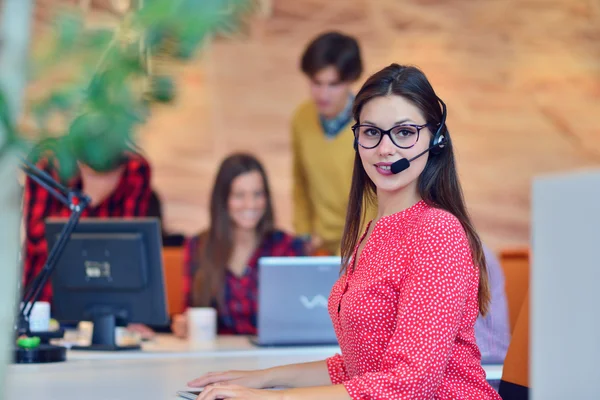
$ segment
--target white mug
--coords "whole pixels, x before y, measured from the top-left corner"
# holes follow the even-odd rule
[[[215,309],[207,307],[199,307],[195,308],[190,308],[187,310],[188,328],[188,339],[194,342],[206,342],[215,340],[217,332],[217,314]]]

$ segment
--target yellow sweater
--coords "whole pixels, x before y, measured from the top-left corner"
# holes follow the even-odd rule
[[[339,254],[341,240],[344,228],[354,162],[353,135],[350,122],[335,138],[327,138],[321,126],[317,110],[313,102],[306,102],[297,109],[292,122],[293,178],[294,215],[293,220],[295,230],[297,235],[315,234],[324,240],[326,250],[334,254]]]

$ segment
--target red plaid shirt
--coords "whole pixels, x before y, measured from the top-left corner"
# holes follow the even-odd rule
[[[224,297],[225,297],[224,306],[220,307],[213,301],[213,307],[217,308],[218,320],[218,334],[233,334],[256,335],[257,317],[258,260],[260,257],[275,256],[304,256],[304,243],[300,240],[281,231],[275,231],[268,234],[249,260],[248,267],[243,276],[238,277],[227,270]],[[185,262],[186,273],[184,285],[188,307],[191,305],[191,285],[193,277],[199,266],[194,264],[199,246],[199,235],[186,241]]]
[[[26,233],[23,278],[23,286],[27,287],[43,267],[48,255],[48,247],[45,237],[45,218],[50,217],[63,217],[68,218],[71,214],[70,210],[44,188],[28,177],[25,184],[24,201],[24,212]],[[151,175],[150,167],[146,160],[138,155],[130,155],[120,180],[115,190],[99,204],[93,207],[89,206],[82,212],[82,218],[89,217],[135,217],[147,215],[151,191],[150,185]],[[36,166],[54,177],[58,182],[58,175],[51,161],[42,161]],[[52,291],[50,281],[44,286],[39,301],[50,301],[52,297]],[[80,177],[76,177],[67,183],[67,187],[81,190],[82,184]]]

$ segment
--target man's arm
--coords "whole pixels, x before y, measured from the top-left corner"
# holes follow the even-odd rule
[[[313,217],[314,219],[312,204],[308,192],[308,185],[303,164],[301,159],[300,140],[298,133],[294,127],[292,127],[292,144],[293,166],[293,222],[295,233],[300,236],[313,234]]]

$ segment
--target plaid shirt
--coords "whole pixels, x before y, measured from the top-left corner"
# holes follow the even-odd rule
[[[68,218],[71,214],[70,210],[44,188],[28,177],[25,184],[24,199],[24,210],[26,234],[23,279],[23,284],[26,288],[42,269],[47,258],[49,249],[45,237],[45,217],[61,217]],[[150,182],[151,173],[149,164],[140,155],[133,155],[129,157],[120,180],[115,190],[99,204],[94,207],[90,205],[84,210],[81,217],[131,217],[146,216],[151,193]],[[36,166],[51,175],[58,181],[58,175],[50,161],[42,161]],[[39,301],[51,301],[52,291],[50,281],[42,289]],[[70,188],[82,190],[82,183],[80,177],[74,177],[66,186]]]
[[[239,277],[227,271],[226,275],[224,299],[224,306],[220,307],[213,301],[213,307],[217,308],[218,320],[218,334],[227,334],[255,335],[257,328],[257,299],[258,277],[258,261],[259,257],[276,256],[304,256],[304,242],[281,231],[275,231],[268,234],[249,260],[248,267],[243,276]],[[199,266],[194,264],[199,246],[199,235],[186,241],[185,262],[186,273],[184,287],[186,293],[187,305],[192,306],[191,285],[193,281],[193,277]]]

